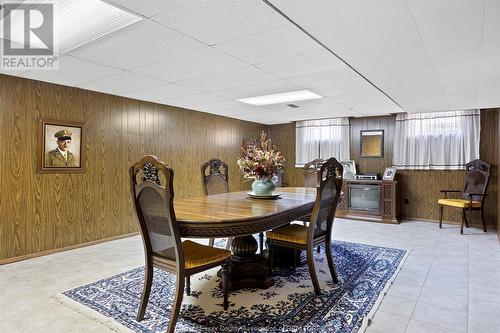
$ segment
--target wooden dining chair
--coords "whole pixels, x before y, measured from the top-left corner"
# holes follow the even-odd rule
[[[290,248],[296,250],[305,250],[307,255],[307,261],[310,275],[316,295],[321,293],[315,269],[313,254],[313,248],[321,244],[325,244],[326,255],[330,272],[334,283],[338,283],[339,281],[332,255],[331,243],[332,239],[332,229],[335,213],[341,190],[343,166],[334,158],[331,158],[322,164],[319,170],[319,174],[324,176],[317,186],[317,193],[310,220],[309,225],[291,224],[278,228],[266,233],[269,247],[269,263],[270,269],[272,269],[273,259],[273,247],[276,246]]]
[[[217,158],[213,158],[201,165],[201,178],[203,190],[205,195],[209,195],[229,192],[229,186],[228,165],[224,162]],[[227,239],[226,249],[230,249],[232,239],[231,237]],[[209,238],[209,246],[213,247],[214,243],[214,238]]]
[[[320,180],[320,174],[318,171],[325,160],[320,158],[319,159],[315,159],[309,162],[304,165],[304,175],[303,173],[304,181],[304,187],[311,187],[315,188],[318,184]],[[304,225],[307,225],[310,220],[310,215],[304,217],[299,219],[299,221],[302,221]],[[320,253],[320,246],[317,247],[317,252]]]
[[[228,266],[231,255],[230,251],[206,246],[187,240],[182,242],[176,220],[173,204],[173,179],[174,173],[171,167],[160,161],[155,156],[147,155],[130,167],[129,171],[132,197],[140,227],[143,242],[145,257],[145,276],[143,292],[137,316],[137,321],[141,321],[144,317],[151,290],[153,277],[153,266],[176,275],[176,290],[174,298],[167,332],[174,332],[182,301],[185,283],[187,295],[190,295],[190,276],[208,269],[222,265],[223,306],[226,311],[228,307]]]
[[[315,159],[305,164],[304,169],[304,187],[311,187],[315,188],[318,184],[320,179],[319,180],[318,172],[317,172],[325,161],[324,159]]]
[[[470,213],[475,210],[480,210],[483,227],[483,231],[487,232],[486,224],[484,218],[484,203],[491,174],[491,165],[488,163],[478,159],[477,159],[466,164],[467,173],[463,190],[452,190],[454,189],[441,190],[444,196],[442,199],[438,199],[439,211],[439,228],[442,228],[443,209],[445,206],[454,208],[458,208],[462,210],[462,216],[460,233],[463,234],[464,222],[467,228],[469,227],[468,221],[466,216],[466,212],[468,209]],[[460,198],[448,198],[448,193],[453,193],[458,194]]]

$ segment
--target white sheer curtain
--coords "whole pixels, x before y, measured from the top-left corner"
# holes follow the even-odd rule
[[[405,169],[444,170],[452,170],[463,169],[468,162],[479,158],[480,128],[480,110],[475,110],[410,114],[398,114],[396,118],[396,126],[395,130],[393,164],[396,168]]]
[[[319,151],[320,135],[320,127],[316,125],[315,121],[301,121],[296,123],[296,166],[304,166],[308,162],[314,159],[319,158]]]
[[[296,166],[299,167],[303,166],[308,162],[314,159],[319,158],[327,159],[334,156],[338,161],[350,160],[349,119],[344,118],[338,118],[302,121],[296,123]]]

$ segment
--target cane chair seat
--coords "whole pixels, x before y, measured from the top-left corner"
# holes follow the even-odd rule
[[[438,202],[439,205],[443,205],[460,208],[469,208],[470,206],[470,202],[469,200],[461,199],[439,199]],[[472,201],[472,208],[480,208],[481,206],[481,202],[477,201]]]
[[[303,225],[295,224],[292,224],[274,229],[266,233],[266,238],[269,239],[280,241],[304,245],[307,243],[307,239],[308,227]]]
[[[184,254],[185,266],[186,269],[190,269],[220,262],[222,262],[227,259],[231,256],[231,252],[225,249],[221,249],[204,245],[188,240],[182,242],[182,246]]]

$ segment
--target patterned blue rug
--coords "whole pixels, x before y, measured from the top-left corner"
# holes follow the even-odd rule
[[[192,291],[191,296],[184,295],[182,309],[176,327],[177,332],[357,332],[366,325],[370,312],[374,312],[379,302],[402,263],[406,254],[405,250],[353,243],[335,241],[333,245],[333,253],[341,281],[339,285],[332,284],[323,247],[320,254],[315,253],[316,268],[322,291],[320,296],[315,295],[310,281],[307,264],[294,270],[283,268],[274,270],[275,285],[266,290],[258,289],[248,289],[230,293],[230,308],[225,312],[222,307],[222,292],[218,286],[219,279],[216,275],[217,268],[191,277]],[[111,320],[102,317],[114,318],[116,331],[116,322],[136,332],[162,332],[166,330],[172,302],[175,282],[175,276],[160,270],[155,270],[152,291],[145,318],[141,323],[135,320],[143,286],[144,271],[141,267],[86,285],[64,292],[64,295],[79,303],[100,313],[99,315],[92,311],[79,311],[88,315],[92,312],[96,315],[94,319],[110,326]]]

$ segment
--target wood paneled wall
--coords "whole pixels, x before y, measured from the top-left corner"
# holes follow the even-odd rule
[[[422,171],[398,170],[397,176],[400,183],[400,212],[403,217],[430,220],[438,220],[438,214],[437,201],[440,196],[440,190],[449,188],[462,189],[465,175],[465,171]],[[350,143],[350,149],[351,159],[356,161],[357,172],[366,173],[378,173],[382,174],[385,168],[392,165],[395,124],[395,116],[382,116],[378,117],[351,118]],[[496,227],[499,216],[497,189],[497,168],[498,144],[497,139],[499,135],[498,110],[481,110],[481,137],[480,154],[482,159],[494,164],[493,173],[486,201],[485,218],[490,227]],[[271,137],[287,159],[284,177],[284,182],[292,186],[303,186],[303,170],[295,167],[295,124],[271,125]],[[360,130],[377,130],[384,129],[384,158],[360,158]],[[459,211],[451,209],[445,209],[444,220],[454,222],[460,221]],[[475,215],[472,219],[472,223],[476,225],[480,223],[479,216]]]
[[[174,168],[174,189],[176,197],[187,197],[203,194],[200,181],[200,164],[213,157],[219,157],[229,164],[230,190],[249,189],[250,183],[243,183],[235,162],[243,139],[257,136],[263,125],[171,107],[42,82],[0,75],[0,220],[0,263],[6,259],[70,246],[138,231],[129,191],[128,167],[144,154],[155,154]],[[64,174],[36,174],[37,150],[37,117],[84,122],[84,173]]]
[[[352,118],[350,120],[350,137],[351,141],[350,146],[350,151],[351,159],[355,161],[356,165],[356,171],[359,173],[381,173],[381,175],[387,166],[392,166],[393,146],[395,127],[395,116],[383,116],[379,117]],[[384,130],[384,154],[383,158],[360,158],[361,153],[360,146],[361,137],[359,132],[363,130]]]

